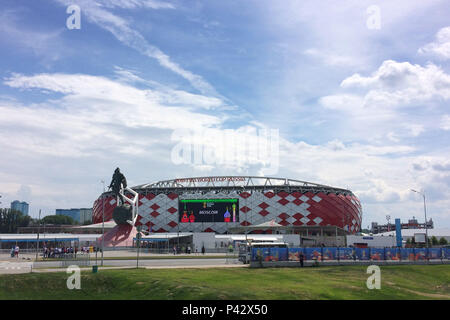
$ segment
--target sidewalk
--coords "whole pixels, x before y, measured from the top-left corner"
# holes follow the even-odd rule
[[[169,257],[173,258],[174,257],[215,257],[226,256],[226,253],[205,253],[204,255],[200,253],[182,254],[172,255],[174,254],[167,254],[149,253],[141,250],[139,253],[139,257],[150,257],[161,258],[161,259]],[[137,254],[136,250],[109,250],[104,252],[104,258],[126,258],[135,259]],[[36,257],[36,253],[20,253],[18,258],[11,258],[10,254],[0,253],[0,261],[23,261],[30,260],[34,261]],[[96,253],[90,253],[90,260],[95,259],[97,254],[97,259],[101,259],[101,251]],[[42,251],[39,254],[39,259],[42,259]]]

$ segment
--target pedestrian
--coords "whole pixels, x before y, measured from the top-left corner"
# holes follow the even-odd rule
[[[303,267],[304,265],[304,256],[302,251],[300,251],[299,254],[299,258],[300,266]]]
[[[11,254],[11,258],[14,258],[15,254],[15,249],[14,245],[11,249],[10,256]]]
[[[16,246],[14,252],[17,259],[19,256],[19,249],[20,251],[19,246]]]
[[[175,245],[173,248],[173,254],[176,255],[176,252],[177,250]]]
[[[203,245],[201,250],[203,255],[205,254],[205,249],[204,245]]]
[[[190,254],[191,254],[191,248],[189,245],[187,248],[187,253]]]

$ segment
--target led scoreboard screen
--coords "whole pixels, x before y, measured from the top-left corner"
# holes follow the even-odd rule
[[[183,223],[204,222],[239,222],[239,199],[181,199],[179,202],[179,222]]]

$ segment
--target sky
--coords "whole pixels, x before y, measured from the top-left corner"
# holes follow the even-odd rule
[[[248,175],[284,177],[351,189],[363,205],[363,229],[373,221],[385,224],[387,215],[405,221],[414,216],[423,222],[423,198],[410,189],[422,191],[426,195],[427,217],[432,218],[437,228],[450,227],[450,30],[448,1],[442,0],[356,1],[194,0],[189,1],[129,0],[3,0],[0,5],[0,158],[0,206],[7,207],[15,199],[30,202],[30,216],[54,214],[56,208],[90,207],[103,190],[102,180],[108,185],[115,167],[120,167],[130,186],[174,178],[223,175]]]

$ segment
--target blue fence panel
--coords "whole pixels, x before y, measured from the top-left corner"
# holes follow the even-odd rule
[[[353,254],[356,254],[356,249],[350,248],[339,248],[339,260],[353,260]]]
[[[401,251],[401,259],[404,260],[414,261],[415,259],[414,249],[412,248],[402,248]]]
[[[444,249],[445,254],[445,258],[450,260],[450,248],[444,248],[445,250]]]
[[[287,248],[270,248],[270,254],[268,258],[268,261],[287,261],[287,256],[288,258],[287,251],[288,253]]]
[[[370,252],[370,256],[371,260],[376,260],[376,261],[380,260],[384,260],[384,248],[371,248]]]
[[[279,252],[279,256],[281,260],[279,261],[288,261],[288,249],[286,248],[278,248],[280,249]]]
[[[304,260],[306,260],[306,259],[303,248],[289,248],[288,251],[288,257],[289,261],[299,261],[299,256],[301,252],[304,254]]]
[[[400,260],[401,258],[401,253],[399,248],[385,248],[385,253],[384,253],[386,261],[387,260]]]
[[[429,248],[429,259],[441,259],[442,257],[442,249],[440,248]]]
[[[321,260],[321,252],[322,248],[318,247],[319,248],[305,248],[305,259],[308,260]]]
[[[332,260],[337,260],[337,248],[331,247],[332,248],[326,247],[324,247],[323,250],[323,261]]]
[[[399,260],[422,261],[427,259],[427,251],[429,259],[450,259],[450,248],[364,248],[354,248],[315,247],[311,248],[253,248],[251,257],[252,261],[258,261],[258,255],[261,255],[263,261],[299,261],[299,255],[301,251],[304,256],[304,260],[316,260],[320,261],[337,260],[339,255],[339,260],[353,260],[354,256],[358,260]]]
[[[427,249],[425,248],[415,248],[415,259],[418,260],[426,260],[427,258]]]
[[[358,260],[370,260],[370,249],[368,248],[356,248],[356,255]]]
[[[252,248],[252,261],[259,261],[258,255],[262,257],[262,261],[269,261],[267,260],[270,255],[270,251],[269,248]]]
[[[251,256],[252,261],[259,261],[258,256],[261,255],[262,259],[262,261],[287,261],[288,257],[288,249],[286,248],[253,248],[252,251],[252,258]]]

